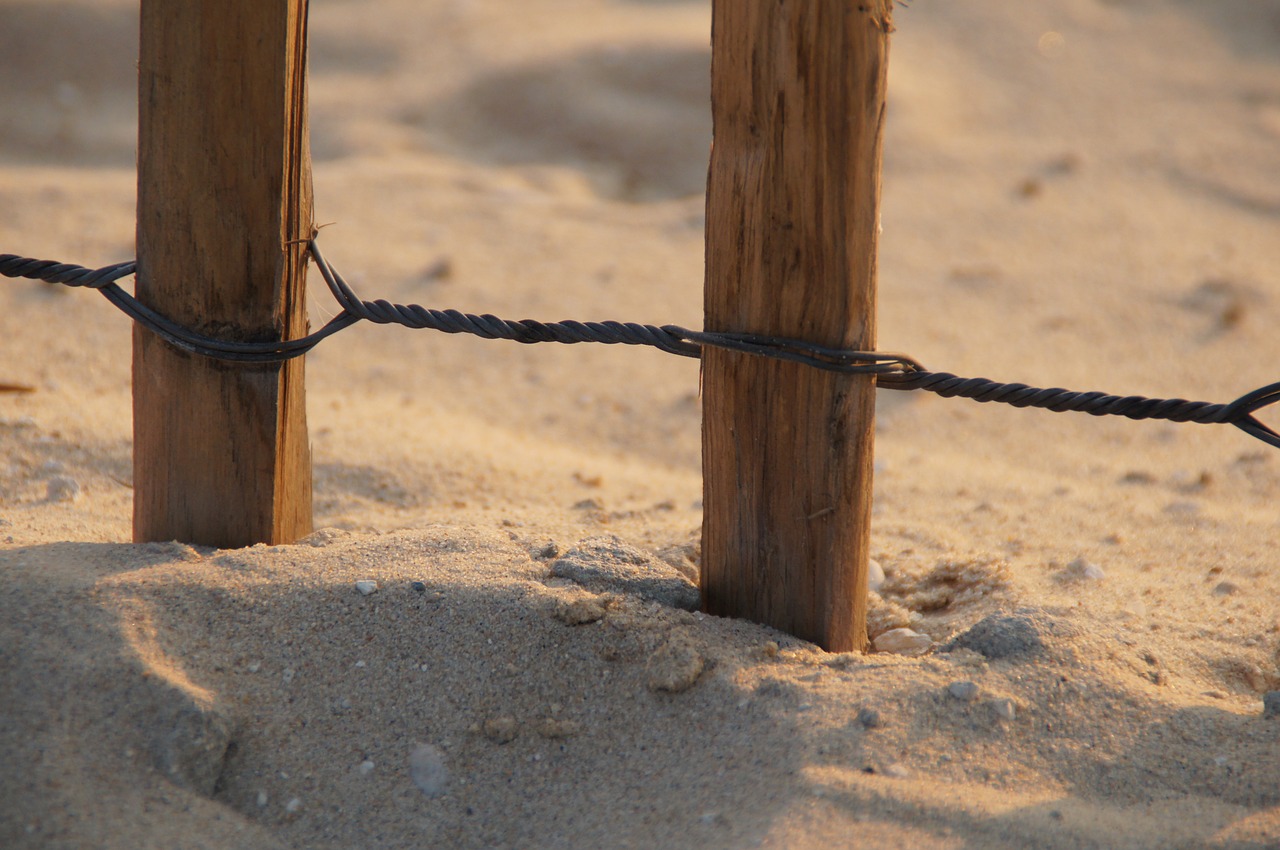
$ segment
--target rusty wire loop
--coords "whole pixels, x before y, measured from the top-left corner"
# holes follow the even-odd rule
[[[325,338],[360,321],[388,324],[532,344],[545,342],[643,345],[681,356],[698,358],[704,348],[712,347],[797,363],[834,372],[873,376],[881,389],[922,390],[946,396],[1049,410],[1206,424],[1231,424],[1272,447],[1280,448],[1280,434],[1253,416],[1257,410],[1280,401],[1280,382],[1261,387],[1227,404],[1042,388],[929,371],[913,358],[902,354],[833,349],[797,340],[752,334],[693,331],[674,325],[661,326],[615,322],[507,320],[498,317],[361,299],[324,257],[313,239],[308,248],[341,311],[320,329],[298,340],[251,342],[221,340],[196,333],[151,310],[115,282],[136,273],[136,262],[130,261],[96,269],[0,253],[0,275],[97,290],[126,315],[181,350],[215,359],[248,363],[277,363],[305,354]]]

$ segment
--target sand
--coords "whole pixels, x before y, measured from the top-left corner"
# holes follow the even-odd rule
[[[881,392],[872,552],[888,576],[873,610],[874,631],[905,625],[934,640],[926,655],[833,655],[769,628],[688,611],[701,517],[698,364],[649,350],[518,345],[380,327],[354,327],[307,358],[318,533],[298,544],[229,551],[131,540],[129,322],[94,293],[0,281],[0,382],[34,389],[0,396],[0,846],[16,848],[766,847],[771,848],[1255,848],[1280,847],[1280,717],[1264,717],[1263,694],[1280,689],[1280,571],[1277,566],[1280,454],[1232,428],[1107,420]],[[1275,379],[1280,303],[1280,5],[1262,0],[1057,0],[1033,4],[917,0],[895,12],[884,172],[879,340],[937,369],[1048,386],[1225,401]],[[312,98],[317,213],[326,255],[365,295],[517,318],[622,320],[700,326],[710,13],[702,2],[417,2],[313,3]],[[7,2],[0,16],[0,250],[97,266],[133,257],[136,2]],[[309,307],[316,325],[334,312],[320,287]]]

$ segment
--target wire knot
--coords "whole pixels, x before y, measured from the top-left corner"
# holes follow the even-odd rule
[[[1273,447],[1280,448],[1280,434],[1256,418],[1253,413],[1280,401],[1280,382],[1276,382],[1247,393],[1224,407],[1224,421],[1229,422],[1248,434]]]

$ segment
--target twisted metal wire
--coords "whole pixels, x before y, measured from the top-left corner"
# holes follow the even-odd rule
[[[827,348],[798,340],[752,334],[693,331],[674,325],[661,326],[615,322],[507,320],[488,314],[480,315],[362,299],[325,259],[314,240],[309,242],[309,250],[341,311],[322,328],[300,339],[274,342],[240,342],[220,340],[191,331],[142,304],[115,282],[136,272],[136,261],[120,263],[97,269],[0,253],[0,275],[98,290],[126,315],[181,350],[215,359],[249,363],[277,363],[305,354],[325,338],[361,320],[529,344],[546,342],[642,345],[685,357],[700,357],[703,348],[713,347],[802,364],[829,371],[874,376],[880,388],[896,390],[922,390],[945,396],[1048,410],[1205,424],[1231,424],[1269,445],[1280,449],[1280,434],[1252,415],[1260,409],[1280,401],[1280,382],[1261,387],[1227,404],[1043,388],[930,371],[908,355]]]

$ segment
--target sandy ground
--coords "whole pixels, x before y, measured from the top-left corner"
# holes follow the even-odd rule
[[[872,551],[889,578],[876,596],[874,631],[906,625],[935,640],[928,655],[831,655],[770,629],[688,611],[700,524],[698,365],[652,351],[511,344],[358,326],[309,355],[308,386],[318,533],[299,545],[216,551],[177,543],[130,545],[130,326],[97,295],[14,281],[0,283],[0,381],[35,391],[0,394],[0,843],[5,848],[336,848],[479,847],[1280,848],[1280,717],[1264,717],[1263,694],[1280,689],[1279,454],[1231,428],[1113,421],[881,393]],[[1280,319],[1280,4],[1269,0],[1057,0],[1032,4],[918,0],[896,11],[884,177],[880,341],[937,369],[1052,386],[1224,401],[1279,378],[1275,329]],[[316,2],[312,14],[315,186],[326,254],[366,295],[508,316],[700,324],[710,14],[705,3],[607,0]],[[133,257],[136,3],[4,1],[0,19],[0,250],[97,266]],[[332,315],[331,301],[315,292],[313,323]]]

